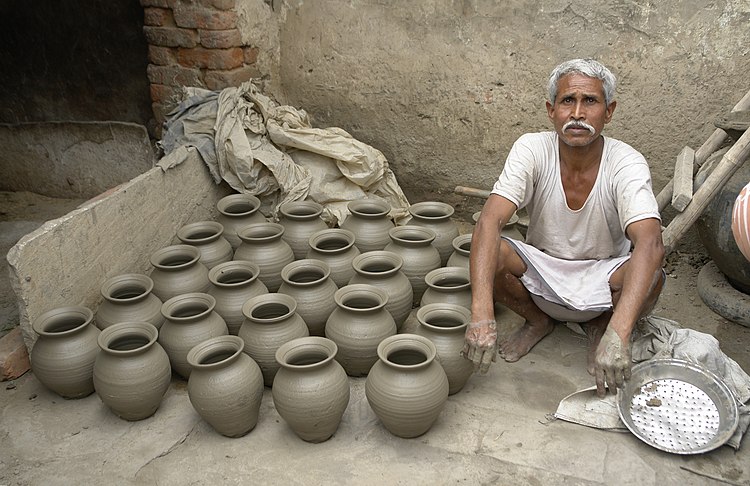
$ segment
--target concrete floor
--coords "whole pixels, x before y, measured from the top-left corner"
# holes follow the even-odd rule
[[[350,379],[352,397],[337,433],[325,443],[309,444],[296,437],[274,409],[270,389],[265,389],[258,426],[243,438],[229,439],[214,432],[194,411],[187,396],[186,382],[175,377],[155,416],[138,422],[124,422],[109,411],[95,394],[80,400],[65,400],[44,388],[31,373],[0,385],[0,484],[219,484],[523,484],[750,484],[750,447],[746,441],[739,453],[726,446],[699,456],[675,456],[647,446],[631,434],[598,430],[550,418],[562,398],[575,391],[593,385],[593,379],[585,372],[586,340],[561,325],[518,363],[497,362],[486,376],[473,376],[463,390],[450,398],[434,427],[417,439],[398,439],[383,428],[368,405],[364,393],[365,379]],[[669,280],[654,313],[716,336],[725,352],[746,370],[750,370],[750,330],[719,317],[702,304],[695,288],[696,256],[675,254],[671,260]],[[501,322],[520,324],[519,317],[505,311],[497,315]],[[413,316],[404,328],[413,326]]]

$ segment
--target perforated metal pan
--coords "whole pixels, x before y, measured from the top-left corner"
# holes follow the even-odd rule
[[[707,452],[721,446],[733,435],[738,423],[738,408],[736,400],[726,384],[710,371],[691,362],[675,359],[655,359],[636,364],[632,369],[631,378],[619,392],[617,397],[618,411],[623,422],[630,431],[644,442],[657,449],[676,454],[695,454]]]

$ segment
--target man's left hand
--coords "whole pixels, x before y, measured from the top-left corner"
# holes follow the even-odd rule
[[[630,379],[631,365],[631,353],[629,342],[624,342],[616,332],[612,328],[608,326],[603,335],[597,348],[595,358],[595,372],[597,391],[598,397],[604,397],[606,394],[605,382],[614,395],[616,388],[622,388],[626,379]]]

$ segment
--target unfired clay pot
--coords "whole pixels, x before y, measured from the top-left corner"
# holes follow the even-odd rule
[[[464,307],[453,304],[443,303],[432,303],[420,307],[417,312],[417,319],[419,323],[416,333],[429,339],[435,346],[438,358],[447,376],[449,384],[449,394],[455,394],[463,388],[473,372],[473,363],[460,355],[464,345],[466,329],[471,317],[470,311]]]
[[[260,270],[259,278],[266,286],[270,292],[276,292],[282,283],[281,272],[283,268],[294,260],[294,254],[291,248],[282,238],[284,231],[284,227],[277,223],[266,222],[254,224],[243,228],[238,235],[242,241],[235,253],[234,260],[241,260],[250,261],[257,264]]]
[[[309,251],[305,257],[322,261],[329,265],[331,272],[331,278],[339,288],[346,286],[354,274],[352,262],[361,253],[355,245],[355,235],[350,231],[338,228],[330,228],[314,233],[309,239]]]
[[[443,267],[430,271],[425,277],[425,282],[428,287],[421,299],[421,306],[433,303],[447,303],[459,305],[470,309],[472,300],[469,270],[463,267]]]
[[[330,269],[326,263],[315,259],[301,259],[293,262],[285,266],[281,274],[283,282],[277,293],[290,295],[297,303],[297,312],[304,320],[311,336],[323,336],[325,332],[325,326],[328,318],[336,307],[334,296],[338,288],[330,277]]]
[[[291,340],[309,335],[308,329],[302,317],[296,312],[297,303],[290,295],[275,293],[269,293],[252,298],[245,303],[242,310],[245,318],[238,335],[244,340],[244,352],[254,359],[262,371],[265,386],[271,387],[279,367],[274,355],[280,346]]]
[[[172,245],[159,249],[151,255],[150,261],[154,268],[150,276],[154,284],[152,292],[163,302],[177,295],[195,292],[206,292],[211,287],[208,278],[208,268],[200,262],[201,255],[198,248],[188,245]]]
[[[158,340],[161,345],[167,353],[173,370],[185,379],[189,378],[192,369],[187,361],[187,354],[194,346],[210,338],[228,334],[228,329],[224,320],[214,309],[216,301],[213,296],[205,293],[190,293],[176,296],[163,303],[162,312],[165,318],[165,322],[160,330]]]
[[[436,201],[428,201],[412,204],[408,210],[412,217],[408,224],[420,226],[432,229],[436,233],[436,237],[432,243],[439,253],[441,258],[441,265],[445,265],[448,259],[453,252],[453,248],[452,243],[453,239],[459,235],[458,225],[450,218],[454,213],[454,208],[448,204]]]
[[[152,323],[158,330],[164,321],[161,311],[162,301],[152,293],[153,281],[148,276],[140,274],[124,274],[108,279],[101,288],[101,294],[104,299],[100,304],[96,312],[95,319],[97,327],[103,329],[119,322],[134,321],[140,321]]]
[[[403,265],[401,269],[410,281],[413,291],[413,304],[418,306],[427,287],[424,278],[431,271],[441,267],[441,258],[439,252],[432,244],[436,235],[434,231],[424,227],[407,225],[393,228],[389,231],[391,241],[384,250],[398,254],[403,260]]]
[[[452,241],[453,252],[447,261],[446,266],[459,266],[468,269],[470,268],[470,254],[472,235],[471,233],[460,235]]]
[[[310,249],[309,242],[310,236],[317,232],[328,228],[326,224],[321,217],[323,210],[323,206],[313,201],[295,201],[282,204],[279,208],[281,216],[279,222],[285,229],[282,238],[289,244],[293,251],[295,260],[304,259]]]
[[[268,293],[268,289],[258,278],[260,270],[256,263],[240,260],[221,263],[209,271],[209,279],[211,287],[208,293],[214,297],[216,302],[214,310],[225,320],[230,334],[237,335],[244,318],[242,307],[247,300],[255,296]]]
[[[226,437],[240,437],[251,431],[257,425],[263,392],[263,377],[260,369],[253,359],[243,352],[244,342],[239,336],[225,335],[205,340],[191,349],[186,358],[192,369],[188,383],[188,394],[191,403],[200,416],[218,432]]]
[[[90,309],[80,306],[69,306],[56,308],[45,312],[33,321],[32,328],[39,336],[31,352],[30,359],[32,372],[43,385],[64,398],[82,398],[94,392],[93,373],[94,362],[99,351],[97,340],[100,330],[93,325],[94,314]]]
[[[250,224],[266,222],[265,218],[259,210],[261,205],[260,200],[255,196],[248,194],[233,194],[220,199],[217,203],[217,208],[218,212],[217,221],[223,226],[224,230],[223,236],[228,240],[235,251],[242,242],[238,236],[239,231]]]
[[[411,334],[400,334],[384,339],[378,347],[379,359],[372,368],[366,380],[365,391],[368,402],[387,430],[399,437],[408,438],[418,437],[428,431],[440,414],[448,397],[449,385],[447,377],[442,367],[436,359],[437,353],[435,346],[430,340],[422,336]]]
[[[395,226],[389,215],[391,208],[387,202],[377,199],[351,200],[347,206],[350,214],[346,218],[339,226],[355,234],[355,244],[361,253],[383,249],[390,242],[388,231]]]
[[[158,331],[152,324],[144,322],[122,322],[108,327],[99,335],[98,342],[101,351],[96,358],[93,377],[96,391],[103,403],[122,419],[133,421],[144,419],[153,415],[158,408],[170,384],[171,372],[169,358],[157,341]]]
[[[377,359],[377,346],[383,339],[396,333],[397,329],[394,319],[385,308],[387,301],[387,294],[382,289],[366,284],[346,285],[335,293],[337,307],[331,314],[327,322],[325,330],[326,337],[335,342],[339,348],[336,358],[349,376],[365,376]]]
[[[232,247],[226,238],[222,236],[224,229],[220,223],[213,221],[201,221],[188,224],[179,229],[177,233],[178,239],[184,244],[194,246],[199,249],[201,255],[200,260],[209,270],[220,263],[232,260],[234,251]]]
[[[379,288],[386,292],[388,299],[385,308],[392,316],[399,330],[411,312],[413,297],[413,290],[408,279],[401,270],[403,259],[397,254],[382,250],[361,254],[353,260],[353,267],[356,273],[348,283],[353,284],[368,284]]]
[[[336,360],[337,346],[333,341],[320,337],[306,337],[292,340],[281,346],[276,353],[276,359],[281,367],[275,377],[272,392],[275,408],[281,416],[298,436],[307,442],[323,442],[332,436],[337,429],[350,398],[350,390],[347,376],[344,370]]]

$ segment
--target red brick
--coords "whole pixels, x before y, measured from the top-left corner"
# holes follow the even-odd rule
[[[238,86],[242,83],[251,79],[261,77],[260,71],[254,66],[244,66],[236,69],[225,71],[207,71],[204,76],[204,80],[207,88],[211,90],[220,90],[232,86]]]
[[[30,369],[30,364],[28,351],[24,343],[20,328],[16,327],[0,339],[0,373],[1,377],[0,381],[12,380],[22,375]]]
[[[256,47],[247,47],[243,49],[244,55],[244,63],[249,65],[254,64],[257,60],[258,54],[260,49]]]
[[[174,6],[175,0],[140,0],[141,6],[146,7],[170,8]]]
[[[199,30],[200,42],[203,47],[214,49],[221,49],[242,46],[241,32],[236,29],[226,30],[203,30]]]
[[[203,87],[202,77],[199,69],[191,69],[178,66],[158,66],[150,63],[147,68],[147,73],[150,83],[171,86],[186,86]]]
[[[163,66],[173,65],[177,64],[177,49],[175,48],[150,45],[148,47],[148,59],[150,63]]]
[[[244,58],[243,50],[241,48],[217,49],[194,48],[192,49],[178,49],[178,61],[183,67],[223,70],[233,69],[242,65]]]
[[[167,113],[171,112],[172,107],[167,107],[161,104],[157,103],[152,103],[152,110],[158,126],[160,132],[163,124],[167,117]]]
[[[174,26],[174,21],[171,9],[151,7],[144,8],[144,24],[147,26]]]
[[[175,23],[180,27],[213,30],[229,30],[237,27],[238,14],[233,11],[224,11],[199,7],[176,5],[174,12]]]
[[[144,34],[148,43],[153,45],[171,47],[184,47],[188,48],[198,46],[199,38],[198,34],[195,30],[167,27],[143,26]]]
[[[182,99],[182,87],[176,87],[159,84],[151,84],[150,87],[151,98],[152,102],[170,106],[176,106]]]
[[[235,8],[236,4],[236,0],[201,0],[200,3],[207,7],[212,7],[221,10],[230,10]]]

